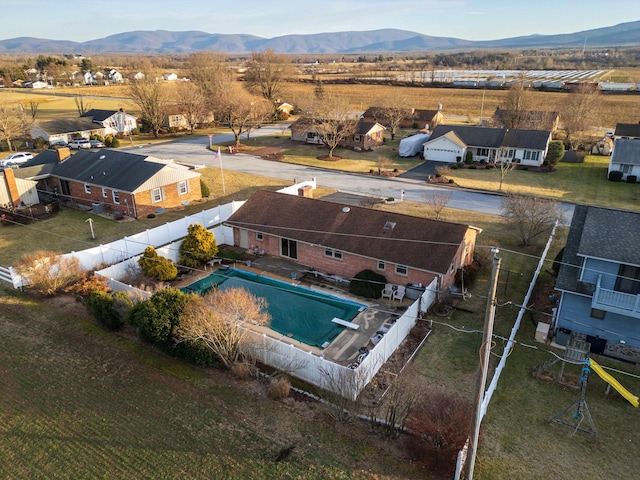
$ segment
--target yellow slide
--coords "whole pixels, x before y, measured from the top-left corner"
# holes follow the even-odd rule
[[[588,361],[592,370],[599,375],[602,379],[613,387],[617,391],[627,400],[635,407],[638,408],[639,404],[639,398],[631,393],[626,389],[612,376],[608,373],[596,362],[593,359],[589,358]]]

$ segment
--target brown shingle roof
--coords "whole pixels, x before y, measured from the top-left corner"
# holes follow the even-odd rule
[[[337,203],[266,191],[258,191],[237,211],[227,220],[226,224],[339,250],[436,273],[446,274],[467,231],[468,226],[353,206],[346,207]]]

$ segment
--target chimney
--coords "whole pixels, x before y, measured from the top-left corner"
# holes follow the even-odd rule
[[[62,162],[71,156],[71,153],[69,148],[67,147],[63,147],[65,148],[60,148],[56,150],[58,155],[58,162]]]
[[[20,203],[20,196],[17,185],[13,168],[7,168],[3,172],[7,188],[13,211]]]

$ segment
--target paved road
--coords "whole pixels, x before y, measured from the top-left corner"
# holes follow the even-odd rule
[[[386,198],[390,197],[425,203],[427,196],[435,190],[443,188],[429,185],[417,178],[383,177],[348,173],[266,160],[251,155],[241,154],[229,154],[222,151],[222,167],[226,169],[292,181],[308,180],[315,178],[318,185],[334,188],[342,192]],[[190,137],[171,142],[134,148],[140,153],[190,164],[201,164],[219,168],[221,163],[213,158],[213,153],[208,148],[210,140],[206,137]],[[500,215],[501,197],[497,195],[445,187],[451,194],[447,207]],[[250,137],[282,134],[283,126],[265,126],[250,133]],[[212,137],[212,143],[217,144],[233,141],[233,134],[223,134]],[[573,205],[561,204],[568,223],[573,213]],[[242,142],[250,143],[246,136]]]

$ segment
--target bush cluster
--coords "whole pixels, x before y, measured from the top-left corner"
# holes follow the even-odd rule
[[[619,182],[621,181],[623,176],[623,172],[619,171],[611,171],[609,174],[608,179],[611,181],[615,182]]]
[[[363,270],[355,275],[349,285],[349,292],[355,295],[367,298],[380,298],[383,289],[386,282],[386,277],[371,270]]]
[[[177,276],[178,272],[176,265],[169,259],[158,255],[154,247],[150,246],[145,249],[145,251],[138,261],[138,263],[141,268],[143,275],[162,281],[166,281],[174,279]]]

